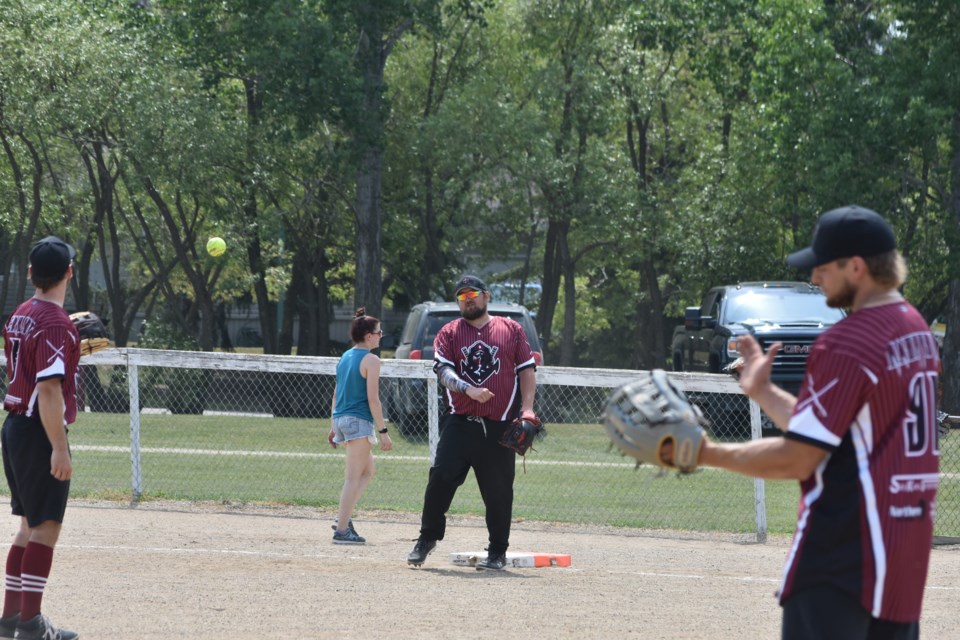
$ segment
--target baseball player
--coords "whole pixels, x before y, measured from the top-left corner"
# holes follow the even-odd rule
[[[785,432],[783,437],[738,444],[703,443],[699,462],[757,477],[798,479],[802,490],[798,522],[779,592],[783,639],[918,639],[923,592],[929,564],[939,472],[939,445],[935,419],[939,358],[936,342],[922,316],[898,293],[907,273],[891,227],[876,212],[857,206],[847,206],[821,215],[811,246],[788,257],[789,265],[812,272],[812,283],[819,285],[831,306],[850,309],[850,314],[818,338],[809,357],[801,390],[796,398],[769,381],[779,343],[765,352],[751,336],[739,340],[744,363],[739,384]]]
[[[504,431],[518,415],[537,421],[533,409],[536,388],[535,361],[524,331],[517,321],[488,314],[490,294],[484,282],[477,277],[466,275],[457,282],[455,290],[462,317],[447,324],[438,333],[434,341],[435,357],[434,368],[441,386],[446,389],[447,411],[442,420],[440,438],[425,492],[419,540],[407,559],[408,564],[420,566],[444,536],[447,512],[458,489],[472,467],[485,505],[489,542],[487,557],[476,564],[477,570],[502,570],[505,566],[511,525],[516,453],[498,443]]]
[[[19,306],[8,319],[3,330],[8,382],[4,408],[8,413],[1,431],[3,465],[10,491],[12,514],[20,517],[20,524],[7,556],[4,602],[0,629],[0,638],[69,640],[79,637],[74,632],[56,628],[41,611],[41,602],[52,564],[55,546],[61,530],[73,471],[66,426],[75,420],[77,412],[75,392],[80,351],[78,333],[63,307],[68,284],[73,275],[74,248],[52,235],[32,246],[29,258],[29,276],[36,289],[34,296]]]

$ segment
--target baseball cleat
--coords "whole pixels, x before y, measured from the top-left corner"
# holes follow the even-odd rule
[[[69,630],[56,628],[46,616],[42,614],[38,614],[27,621],[21,621],[18,625],[14,636],[15,640],[77,640],[79,637],[77,633]]]
[[[13,614],[11,616],[0,618],[0,638],[14,638],[16,627],[19,621],[19,614]]]
[[[430,553],[435,549],[437,542],[435,541],[429,541],[422,538],[418,539],[414,548],[407,557],[407,563],[410,565],[419,567],[423,564]]]
[[[505,553],[499,554],[489,554],[487,558],[476,563],[476,570],[490,570],[501,571],[505,569],[507,562]]]

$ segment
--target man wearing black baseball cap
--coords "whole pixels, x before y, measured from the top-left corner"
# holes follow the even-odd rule
[[[55,284],[62,280],[76,255],[74,248],[62,240],[54,236],[48,236],[37,242],[32,248],[29,255],[29,265],[32,279],[35,285],[39,287],[36,282]]]
[[[455,296],[465,289],[470,289],[485,292],[488,290],[486,284],[478,277],[471,275],[465,275],[455,284]]]
[[[514,319],[488,314],[490,294],[484,281],[474,275],[464,275],[453,287],[462,317],[448,323],[438,332],[434,341],[434,370],[445,393],[447,411],[441,419],[440,438],[425,490],[420,533],[414,548],[407,557],[408,565],[421,566],[445,534],[446,516],[458,489],[472,469],[485,505],[488,534],[488,556],[476,562],[476,569],[498,571],[506,569],[514,497],[515,453],[498,442],[514,418],[521,417],[539,423],[534,410],[536,387],[535,360],[523,329]]]
[[[6,558],[3,609],[0,618],[0,638],[72,640],[78,636],[75,632],[56,628],[41,611],[41,603],[50,572],[67,505],[73,469],[66,426],[74,422],[77,414],[76,383],[80,355],[79,334],[63,307],[69,282],[73,274],[74,249],[61,239],[50,235],[36,243],[29,253],[29,276],[36,289],[33,297],[18,306],[5,323],[3,332],[8,382],[3,408],[8,412],[1,431],[3,465],[10,490],[11,513],[19,519],[19,528],[12,541]]]
[[[837,259],[855,256],[870,258],[894,250],[896,246],[896,240],[892,229],[882,217],[874,211],[855,205],[851,205],[829,211],[821,216],[816,227],[812,245],[787,257],[788,264],[799,269],[807,271]]]
[[[890,225],[875,211],[853,205],[825,212],[819,220],[810,246],[788,256],[788,264],[811,272],[811,281],[822,289],[831,306],[850,309],[849,314],[818,337],[807,360],[803,383],[797,397],[772,384],[770,374],[782,344],[773,344],[766,353],[752,336],[740,337],[739,349],[744,360],[739,382],[744,391],[784,432],[783,438],[766,438],[746,443],[703,442],[699,462],[754,477],[799,480],[802,495],[794,539],[778,594],[783,611],[781,640],[820,638],[913,640],[919,637],[919,623],[931,547],[939,470],[935,402],[939,362],[938,347],[924,319],[899,293],[907,272]]]

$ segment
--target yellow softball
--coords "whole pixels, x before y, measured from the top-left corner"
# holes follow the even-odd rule
[[[208,253],[212,256],[217,257],[222,255],[226,250],[226,243],[221,237],[211,237],[208,241],[206,247]]]

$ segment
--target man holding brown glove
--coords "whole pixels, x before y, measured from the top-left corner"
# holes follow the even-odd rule
[[[517,417],[540,424],[533,410],[536,387],[535,360],[522,326],[511,319],[490,315],[487,310],[490,294],[484,282],[477,277],[467,275],[456,282],[455,291],[462,317],[445,325],[436,336],[434,370],[446,394],[448,410],[442,418],[440,441],[426,487],[419,540],[407,559],[409,565],[420,566],[444,537],[447,512],[458,489],[472,467],[486,508],[486,521],[489,537],[488,556],[476,564],[477,570],[501,570],[505,568],[511,526],[516,452],[499,441]]]

